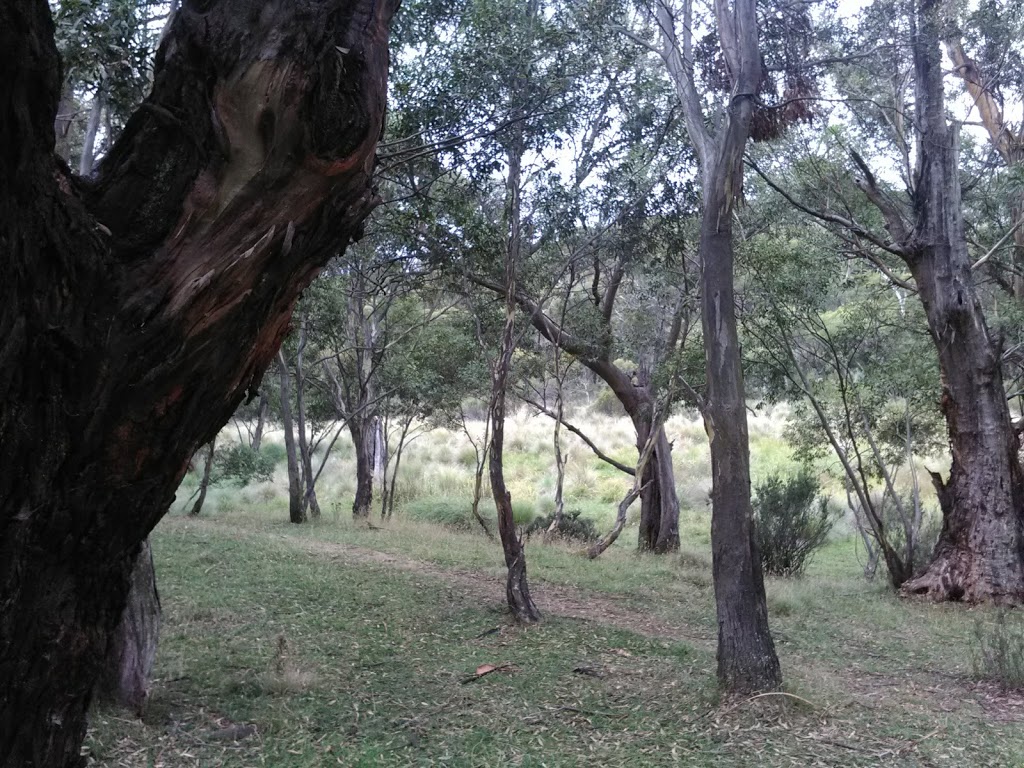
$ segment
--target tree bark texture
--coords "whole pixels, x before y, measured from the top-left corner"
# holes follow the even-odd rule
[[[156,582],[151,546],[148,539],[142,544],[131,575],[131,585],[121,620],[110,641],[97,691],[98,696],[115,702],[141,718],[148,698],[152,671],[158,647],[162,614]]]
[[[0,440],[0,762],[2,766],[78,767],[87,711],[111,636],[121,619],[140,545],[166,510],[195,450],[213,438],[248,392],[253,393],[286,332],[296,297],[326,262],[360,234],[361,223],[376,202],[370,181],[385,109],[388,27],[394,0],[189,1],[179,10],[157,56],[153,90],[89,180],[72,176],[54,154],[54,123],[62,79],[49,6],[44,0],[9,0],[0,5],[0,61],[7,85],[0,92]]]
[[[356,462],[356,490],[353,505],[353,516],[358,519],[369,517],[371,511],[373,498],[374,462],[374,450],[376,442],[375,420],[359,417],[354,417],[349,420],[349,427],[355,450]]]
[[[1018,455],[1019,443],[1011,422],[1002,380],[1000,343],[988,330],[973,279],[964,233],[958,162],[959,137],[946,122],[940,49],[941,7],[935,0],[919,0],[917,11],[918,33],[914,42],[919,137],[914,204],[915,227],[907,242],[905,259],[915,279],[939,358],[942,380],[941,406],[946,419],[953,464],[947,481],[933,474],[943,514],[943,526],[932,560],[924,573],[904,585],[904,592],[945,600],[988,601],[1019,603],[1024,601],[1024,479]]]

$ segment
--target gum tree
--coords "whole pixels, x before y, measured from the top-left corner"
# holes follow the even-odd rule
[[[253,396],[286,331],[295,299],[328,259],[360,235],[361,223],[376,201],[371,185],[375,149],[383,121],[391,0],[345,0],[270,2],[192,0],[181,7],[157,56],[153,89],[88,182],[74,175],[54,153],[54,127],[62,80],[50,9],[43,0],[12,0],[0,6],[0,59],[9,81],[0,98],[0,245],[0,466],[0,688],[0,764],[49,768],[79,765],[86,712],[107,642],[121,615],[140,544],[167,508],[196,448],[212,439],[248,392]]]

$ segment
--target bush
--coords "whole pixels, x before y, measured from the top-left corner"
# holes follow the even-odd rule
[[[216,449],[214,455],[214,482],[229,480],[241,487],[253,482],[267,482],[272,481],[276,462],[272,454],[255,451],[246,444],[237,444]]]
[[[593,520],[581,516],[581,511],[577,510],[565,514],[557,531],[557,535],[564,539],[579,541],[585,543],[592,543],[600,537]],[[554,512],[548,515],[536,517],[525,529],[525,534],[527,538],[536,533],[543,534],[551,524],[554,519]]]
[[[979,619],[975,625],[974,640],[974,672],[977,677],[994,682],[1005,690],[1024,689],[1024,623],[1018,616],[1008,620],[1007,610],[1000,609],[993,624],[987,628]]]
[[[756,487],[754,503],[756,536],[765,573],[783,576],[797,576],[801,574],[814,551],[823,545],[835,521],[827,508],[827,500],[819,495],[820,486],[816,478],[805,470],[787,480],[773,474]]]
[[[624,408],[611,388],[605,385],[600,390],[591,407],[594,412],[611,417],[621,417],[625,415]]]

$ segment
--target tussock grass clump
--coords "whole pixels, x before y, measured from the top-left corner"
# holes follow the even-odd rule
[[[472,515],[470,503],[465,498],[446,496],[430,496],[412,501],[404,505],[403,510],[408,517],[419,522],[426,522],[466,531],[471,530],[478,526]]]
[[[974,673],[980,679],[996,683],[1005,690],[1024,690],[1024,618],[1017,614],[1010,614],[1006,609],[999,609],[993,622],[988,624],[979,619],[975,624],[973,640]]]

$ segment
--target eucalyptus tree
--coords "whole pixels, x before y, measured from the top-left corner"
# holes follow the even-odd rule
[[[992,153],[1003,168],[998,191],[1007,203],[1008,215],[1003,228],[1005,234],[990,248],[992,273],[1001,286],[1017,299],[1024,299],[1024,120],[1012,120],[1011,110],[1024,96],[1024,5],[1004,0],[988,0],[970,11],[957,14],[958,6],[953,6],[944,21],[942,32],[944,48],[972,105],[971,118],[975,110],[989,141]],[[1009,260],[1002,258],[1002,244],[1011,243]],[[987,177],[992,175],[992,165],[988,162],[985,169]]]
[[[152,82],[153,60],[158,40],[173,5],[153,0],[104,0],[100,2],[88,2],[84,0],[61,0],[53,5],[56,28],[55,40],[64,65],[62,94],[55,125],[60,152],[67,160],[75,160],[80,174],[87,175],[93,170],[97,153],[97,139],[102,135],[107,148],[143,98]]]
[[[973,268],[988,260],[989,253],[972,259],[966,237],[960,173],[961,125],[950,121],[946,108],[941,43],[946,24],[943,7],[931,0],[919,0],[908,7],[879,0],[862,17],[860,39],[876,41],[882,29],[889,38],[886,50],[852,68],[840,68],[837,78],[860,130],[871,136],[882,157],[899,157],[899,181],[875,171],[870,158],[844,147],[841,160],[816,165],[832,183],[827,196],[816,190],[818,199],[835,201],[830,207],[813,206],[775,183],[777,189],[800,208],[841,233],[853,249],[876,265],[894,284],[914,287],[924,309],[941,374],[941,402],[952,459],[949,478],[931,474],[944,519],[932,560],[923,573],[903,584],[903,592],[945,600],[1020,602],[1024,599],[1024,478],[1018,454],[1019,442],[1007,403],[1002,370],[1002,339],[990,330]],[[873,208],[869,215],[858,219],[853,194]],[[889,93],[863,92],[874,84],[885,84]]]
[[[632,48],[622,49],[618,35],[606,25],[609,2],[594,2],[546,13],[545,24],[562,31],[547,44],[559,60],[531,87],[548,95],[532,101],[534,114],[523,122],[529,169],[523,200],[529,206],[527,246],[523,251],[515,300],[520,311],[545,339],[576,358],[608,385],[636,427],[638,453],[652,428],[652,408],[667,363],[692,327],[693,302],[680,299],[676,287],[647,294],[650,299],[667,302],[669,313],[636,313],[645,319],[629,342],[624,342],[621,306],[643,293],[642,283],[657,271],[695,273],[694,247],[683,244],[673,225],[694,199],[686,182],[673,176],[677,158],[688,151],[680,137],[671,97],[654,67],[645,63]],[[494,169],[491,135],[509,131],[510,106],[481,74],[517,65],[521,50],[513,46],[500,61],[491,26],[504,21],[483,3],[467,23],[476,24],[486,55],[470,46],[443,68],[458,74],[439,94],[420,71],[407,85],[397,85],[399,121],[409,120],[406,132],[440,149],[441,162],[431,172],[397,179],[411,191],[426,178],[440,177],[423,196],[437,199],[420,205],[421,221],[411,228],[424,250],[439,255],[458,285],[471,284],[503,297],[506,288],[489,255],[502,247],[500,233],[493,225],[501,202],[486,178]],[[678,506],[669,440],[659,427],[654,456],[646,464],[641,502],[640,548],[661,553],[678,549]],[[448,20],[430,26],[435,42],[424,44],[418,62],[433,68],[456,53],[457,34]],[[427,210],[436,210],[437,226],[421,223]],[[641,363],[636,370],[616,365],[621,357]]]
[[[8,84],[0,98],[0,240],[5,250],[0,272],[0,505],[0,764],[60,768],[80,765],[87,710],[109,639],[120,619],[140,545],[168,507],[192,454],[221,428],[248,391],[253,394],[285,331],[298,293],[328,260],[359,234],[360,223],[376,202],[370,185],[375,148],[383,124],[391,1],[267,3],[255,18],[244,1],[183,6],[161,47],[152,91],[86,184],[55,155],[53,130],[63,82],[50,7],[42,0],[11,0],[0,5],[0,52]]]
[[[745,393],[735,309],[733,225],[743,186],[743,155],[749,139],[776,136],[785,124],[805,117],[786,108],[799,102],[805,85],[797,75],[786,74],[787,97],[775,108],[764,108],[776,79],[763,68],[766,52],[759,47],[758,15],[755,0],[714,0],[701,27],[696,26],[693,0],[685,0],[678,8],[668,0],[658,0],[643,10],[649,26],[638,29],[622,24],[622,33],[661,59],[679,100],[689,139],[695,154],[701,193],[700,242],[702,328],[706,362],[706,383],[701,403],[712,459],[712,534],[713,570],[718,618],[718,679],[724,688],[740,691],[777,688],[781,683],[781,671],[769,629],[762,570],[756,543],[750,495],[750,475]],[[802,26],[806,10],[779,8],[778,16]],[[717,105],[700,95],[702,84],[725,103]],[[705,33],[700,58],[694,41],[698,30]],[[709,121],[705,107],[712,103],[713,116]],[[695,65],[699,57],[704,67],[699,71]]]

